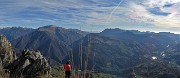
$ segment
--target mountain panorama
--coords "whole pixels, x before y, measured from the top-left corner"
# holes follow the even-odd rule
[[[19,27],[12,27],[4,28],[0,29],[0,78],[64,78],[64,72],[63,66],[69,59],[72,68],[71,77],[74,78],[135,78],[179,78],[180,74],[180,34],[176,34],[168,32],[161,32],[157,33],[153,32],[143,32],[136,30],[125,30],[117,28],[113,29],[106,29],[101,32],[97,33],[92,33],[84,31],[77,29],[68,29],[61,27],[50,25],[35,29]]]

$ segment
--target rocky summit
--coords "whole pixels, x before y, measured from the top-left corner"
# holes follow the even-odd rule
[[[50,77],[50,67],[47,60],[41,55],[40,51],[26,50],[25,49],[22,53],[22,55],[6,68],[9,69],[10,73],[10,78],[21,78],[19,77],[26,78],[35,78],[44,77],[42,78]]]
[[[8,78],[8,73],[4,73],[7,72],[5,69],[2,69],[6,67],[16,59],[16,57],[15,53],[12,48],[11,45],[11,44],[6,38],[4,35],[0,35],[0,78]]]
[[[0,58],[2,62],[3,67],[6,67],[9,63],[13,62],[16,58],[16,56],[14,52],[13,51],[12,46],[11,48],[11,43],[7,40],[5,36],[1,35],[0,36]]]
[[[24,50],[21,55],[17,58],[17,57],[11,46],[11,43],[7,40],[5,36],[1,35],[0,36],[0,78],[37,78],[41,77],[42,78],[49,78],[50,76],[50,67],[47,60],[44,58],[40,52],[41,51],[28,50]]]

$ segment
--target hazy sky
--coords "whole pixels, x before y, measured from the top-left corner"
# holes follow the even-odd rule
[[[80,29],[80,26],[83,30],[92,31],[101,31],[106,28],[112,28],[131,29],[135,29],[143,31],[168,31],[173,32],[180,33],[180,0],[0,0],[0,25],[2,29],[2,27],[11,26],[17,26],[30,27],[37,28],[41,26],[48,25],[52,25],[61,26],[67,28],[75,28]]]

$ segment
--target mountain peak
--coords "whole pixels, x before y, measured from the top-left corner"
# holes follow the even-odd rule
[[[17,37],[23,36],[30,33],[34,31],[35,29],[30,28],[18,27],[8,27],[6,28],[0,29],[0,33],[6,36],[8,40],[12,41],[13,40],[19,38]]]
[[[39,26],[38,31],[44,31],[51,32],[55,32],[57,30],[67,30],[65,28],[56,26],[54,25],[49,25],[41,27],[40,28]]]
[[[10,27],[0,28],[1,29],[9,30],[20,29],[25,29],[23,30],[27,29],[31,29],[33,28],[29,28],[18,26],[16,27]]]
[[[56,30],[57,27],[52,25],[47,25],[49,26],[46,26],[38,28],[38,31],[47,31],[51,32]]]
[[[103,31],[101,32],[122,32],[127,31],[122,29],[116,28],[114,29],[106,29]]]

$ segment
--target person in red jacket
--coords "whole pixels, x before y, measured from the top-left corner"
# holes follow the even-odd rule
[[[71,73],[71,66],[69,61],[68,60],[64,66],[65,74],[65,78],[70,78],[70,73],[71,75],[70,71]]]

